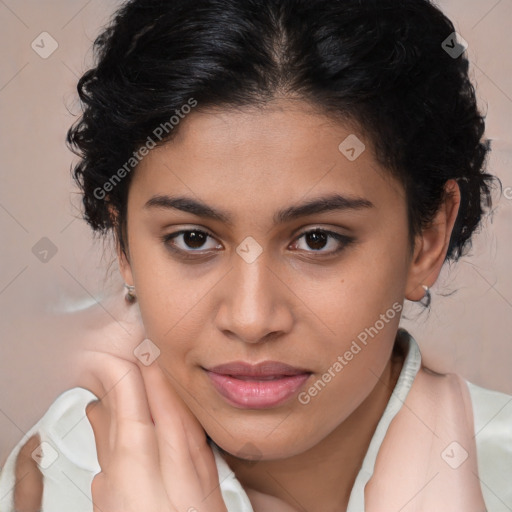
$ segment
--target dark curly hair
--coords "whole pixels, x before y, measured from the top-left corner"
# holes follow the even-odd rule
[[[131,0],[123,3],[93,44],[97,63],[80,78],[77,87],[84,115],[69,129],[66,140],[71,150],[81,157],[72,174],[83,194],[84,217],[94,231],[105,234],[110,228],[126,255],[126,212],[128,188],[133,175],[125,165],[130,160],[135,170],[134,152],[165,122],[169,128],[157,144],[169,142],[180,127],[169,126],[169,119],[194,100],[199,108],[261,106],[279,96],[299,97],[340,122],[352,121],[372,144],[378,162],[403,183],[408,207],[410,240],[431,222],[444,197],[444,184],[454,178],[461,189],[461,203],[446,258],[456,260],[465,253],[486,209],[491,208],[491,182],[497,178],[483,171],[490,142],[483,139],[485,124],[477,105],[474,88],[468,76],[468,61],[464,53],[455,56],[446,49],[454,46],[454,24],[429,0]],[[104,187],[124,165],[125,171],[113,186]]]

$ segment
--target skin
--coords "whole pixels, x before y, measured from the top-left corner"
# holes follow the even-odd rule
[[[402,357],[391,357],[399,320],[398,314],[305,406],[295,397],[280,406],[259,410],[241,409],[228,404],[213,387],[202,368],[241,359],[254,363],[270,359],[310,370],[313,374],[301,391],[322,377],[364,329],[374,325],[395,304],[402,304],[405,298],[416,301],[424,296],[422,285],[432,286],[441,271],[460,201],[459,188],[453,180],[446,183],[448,194],[431,225],[416,238],[413,249],[409,246],[405,196],[403,187],[375,162],[370,142],[350,124],[331,121],[305,102],[281,98],[261,109],[195,111],[183,120],[173,141],[151,151],[139,164],[130,187],[128,201],[128,253],[117,252],[124,282],[134,285],[146,335],[162,351],[156,362],[172,388],[225,455],[226,459],[247,492],[256,512],[267,510],[314,510],[332,512],[346,509],[350,491],[377,424],[388,401],[402,365]],[[274,225],[274,212],[334,193],[363,198],[374,204],[371,208],[317,213]],[[155,195],[187,196],[231,215],[232,225],[175,209],[143,207]],[[301,235],[318,227],[354,238],[347,246],[329,237],[324,247]],[[367,147],[355,161],[349,161],[337,147],[349,134],[355,134]],[[180,235],[166,245],[161,238],[182,229],[207,231],[213,236],[194,246]],[[249,264],[235,250],[248,235],[255,239],[264,251]],[[97,439],[106,437],[107,414],[88,414]],[[188,260],[169,249],[171,243],[194,257]]]
[[[42,504],[43,484],[43,476],[38,467],[36,462],[32,457],[33,450],[36,450],[40,443],[40,437],[36,434],[30,438],[25,445],[21,448],[15,464],[15,478],[18,483],[15,488],[13,497],[17,512],[33,512],[41,509]]]
[[[252,467],[232,455],[227,459],[245,486],[310,510],[339,510],[346,505],[349,493],[372,434],[388,400],[397,374],[390,357],[399,321],[398,314],[308,406],[295,401],[267,410],[244,410],[228,405],[215,391],[201,367],[237,360],[256,362],[270,359],[309,369],[317,380],[364,328],[370,326],[397,301],[422,299],[424,292],[420,284],[433,285],[442,266],[460,199],[457,194],[440,210],[432,228],[423,233],[411,258],[407,235],[407,215],[403,187],[380,168],[369,149],[352,162],[341,154],[337,145],[355,130],[324,118],[304,103],[281,100],[262,111],[226,111],[195,113],[185,120],[173,142],[151,153],[142,162],[131,186],[128,201],[128,258],[119,255],[124,282],[135,285],[147,336],[162,350],[158,364],[167,370],[176,390],[215,442],[228,453],[261,459]],[[331,211],[304,217],[282,225],[273,225],[272,216],[277,210],[334,192],[369,199],[375,207],[356,211]],[[233,226],[177,210],[144,208],[145,201],[157,194],[187,195],[230,213]],[[211,255],[187,261],[172,255],[160,239],[163,235],[190,228],[208,229],[215,237],[204,244]],[[303,238],[295,250],[286,249],[297,239],[294,230],[304,231],[318,226],[355,237],[355,241],[336,256],[320,258]],[[234,250],[249,235],[263,247],[263,253],[249,265]],[[185,250],[191,250],[181,236],[173,242]],[[338,247],[332,239],[323,252]]]

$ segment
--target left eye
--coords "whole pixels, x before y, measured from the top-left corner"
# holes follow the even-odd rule
[[[315,229],[303,233],[298,237],[294,243],[296,246],[301,245],[297,242],[303,238],[307,246],[314,250],[310,251],[304,249],[308,252],[318,252],[332,254],[339,252],[354,240],[350,237],[333,232],[320,229]],[[331,250],[320,251],[321,249],[331,246]]]

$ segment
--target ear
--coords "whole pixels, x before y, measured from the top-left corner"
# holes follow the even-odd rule
[[[116,249],[119,267],[121,275],[124,281],[128,285],[134,285],[130,261],[129,258],[129,252],[127,247],[128,256],[121,250],[120,243],[116,240]]]
[[[126,284],[133,285],[133,278],[130,261],[129,254],[129,250],[128,246],[125,247],[127,255],[122,251],[120,241],[117,234],[118,220],[118,213],[116,209],[112,205],[108,205],[109,213],[114,227],[115,239],[115,245],[118,263],[118,264],[122,278]],[[127,240],[125,240],[125,246],[127,244]]]
[[[421,285],[432,286],[438,278],[448,250],[451,235],[460,205],[460,190],[456,181],[452,179],[445,183],[445,198],[430,226],[424,229],[416,238],[414,254],[411,261],[407,280],[405,297],[412,301],[420,301],[426,293]]]

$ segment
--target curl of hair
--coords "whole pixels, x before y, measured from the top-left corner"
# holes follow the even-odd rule
[[[485,122],[477,106],[474,88],[468,76],[468,61],[465,54],[453,59],[441,45],[455,30],[451,21],[429,0],[143,0],[131,0],[124,3],[94,42],[96,65],[81,77],[77,87],[84,114],[67,132],[68,147],[81,158],[72,173],[83,195],[84,217],[94,231],[104,233],[112,228],[124,252],[126,247],[126,208],[131,172],[102,199],[95,195],[156,128],[194,97],[200,108],[262,106],[280,96],[303,98],[339,122],[353,121],[373,147],[377,160],[404,185],[409,218],[410,240],[431,222],[444,197],[444,184],[454,178],[461,189],[461,202],[446,258],[456,260],[466,252],[485,211],[491,207],[491,184],[495,177],[485,172],[485,159],[491,145],[483,138]],[[179,125],[157,143],[164,144],[176,134]]]

